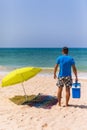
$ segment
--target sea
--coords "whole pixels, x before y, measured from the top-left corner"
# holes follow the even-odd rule
[[[61,48],[0,48],[0,73],[7,73],[12,70],[16,68],[31,66],[36,67],[41,67],[44,71],[45,69],[47,74],[48,71],[46,70],[52,70],[54,68],[56,61],[57,57],[63,54],[60,52],[62,51]],[[69,55],[73,57],[75,61],[78,72],[83,76],[85,75],[86,78],[87,72],[87,48],[69,48]]]

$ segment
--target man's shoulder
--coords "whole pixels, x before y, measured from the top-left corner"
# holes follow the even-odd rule
[[[68,56],[68,58],[73,59],[73,57],[72,56]]]
[[[75,61],[73,57],[71,56],[69,56],[69,62],[70,60],[71,64],[75,64]]]
[[[59,58],[63,58],[65,56],[61,55],[59,56],[57,57]]]
[[[61,55],[57,57],[57,60],[59,60],[64,56]]]

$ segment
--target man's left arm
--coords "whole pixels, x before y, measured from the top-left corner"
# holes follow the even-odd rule
[[[54,79],[58,78],[57,77],[56,74],[58,66],[58,64],[56,64],[54,68]]]

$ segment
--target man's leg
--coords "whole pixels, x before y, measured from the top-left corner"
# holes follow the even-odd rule
[[[61,105],[61,96],[63,87],[58,87],[58,93],[57,97],[58,95],[58,101],[60,107]]]
[[[68,106],[68,104],[70,97],[70,87],[66,87],[66,106]]]

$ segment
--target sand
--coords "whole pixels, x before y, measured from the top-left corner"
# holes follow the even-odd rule
[[[81,84],[81,98],[79,99],[73,99],[71,93],[71,97],[69,102],[70,106],[68,107],[64,107],[65,103],[65,89],[63,89],[62,100],[62,106],[60,107],[59,108],[58,104],[54,105],[50,108],[46,109],[43,107],[34,107],[36,106],[31,107],[28,105],[16,105],[8,99],[16,95],[24,95],[24,93],[21,84],[13,85],[15,86],[6,87],[4,88],[0,87],[0,130],[87,130],[87,79],[81,79],[80,77],[79,81]],[[31,95],[33,94],[37,95],[38,93],[42,93],[43,95],[47,95],[56,96],[57,94],[56,80],[54,79],[52,74],[50,75],[42,75],[38,74],[38,75],[29,80],[24,83],[25,89],[27,93],[27,95]],[[0,82],[3,77],[4,76],[0,76]]]

